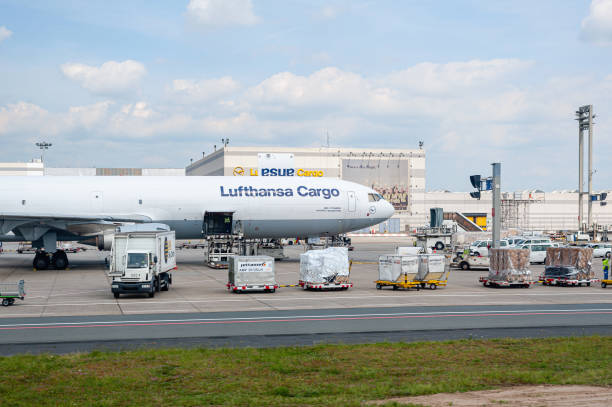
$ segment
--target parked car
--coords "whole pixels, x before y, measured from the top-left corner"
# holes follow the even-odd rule
[[[520,246],[521,249],[526,249],[530,250],[530,263],[540,263],[544,264],[546,260],[546,253],[548,247],[558,247],[554,243],[550,242],[544,242],[540,243],[536,243],[526,244]]]
[[[479,241],[475,241],[470,247],[470,251],[475,253],[481,256],[488,257],[489,253],[488,249],[492,246],[492,240],[481,240]],[[508,247],[509,245],[506,240],[500,240],[500,247]]]
[[[612,244],[596,243],[592,243],[585,246],[593,248],[593,257],[610,257],[610,254],[612,250]]]

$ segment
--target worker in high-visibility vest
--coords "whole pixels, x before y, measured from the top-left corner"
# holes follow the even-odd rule
[[[604,280],[606,280],[608,279],[609,271],[609,262],[611,260],[607,257],[605,257],[603,261],[603,270]]]

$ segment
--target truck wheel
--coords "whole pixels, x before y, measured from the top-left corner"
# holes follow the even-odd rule
[[[114,293],[113,294],[115,299],[116,297],[116,299],[120,297],[120,293],[116,292]]]
[[[155,291],[158,292],[161,290],[161,282],[160,284],[161,278],[159,276],[155,278],[153,284]]]
[[[606,288],[607,287],[607,283],[606,282],[602,282],[601,285],[602,288]]]
[[[9,301],[9,305],[13,305],[15,301],[15,300],[14,298],[10,298]]]
[[[8,298],[4,298],[2,301],[2,305],[5,306],[5,307],[10,305],[9,299]]]
[[[378,283],[376,285],[376,289],[380,290],[382,289],[382,285]],[[601,283],[604,284],[606,283]]]
[[[439,241],[435,243],[435,246],[436,250],[443,250],[445,246],[443,242]]]
[[[468,263],[464,261],[460,263],[460,268],[463,270],[469,270],[470,268],[469,263]]]
[[[437,289],[437,285],[433,283],[431,285],[430,283],[430,288],[431,290],[435,290]]]
[[[169,290],[169,286],[170,284],[169,279],[167,275],[165,275],[162,280],[161,292],[162,291],[167,291]]]

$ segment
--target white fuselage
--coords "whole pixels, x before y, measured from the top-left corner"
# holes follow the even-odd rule
[[[155,222],[168,224],[175,232],[178,239],[201,238],[203,217],[206,212],[232,212],[234,221],[240,221],[243,234],[247,237],[301,237],[331,235],[348,232],[380,223],[394,214],[393,206],[383,200],[372,202],[367,195],[376,192],[362,185],[331,178],[276,177],[4,177],[0,185],[0,227],[4,221],[5,234],[9,220],[8,213],[12,219],[21,214],[32,219],[61,219],[69,215],[122,217],[141,216]],[[59,230],[58,240],[79,240],[61,235],[61,220],[50,225]],[[70,231],[79,230],[72,221]],[[12,230],[19,239],[19,228]]]

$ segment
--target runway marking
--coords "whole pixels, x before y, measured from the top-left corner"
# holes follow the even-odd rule
[[[256,295],[246,296],[239,299],[185,300],[178,300],[172,299],[157,301],[150,301],[144,300],[140,301],[120,300],[119,305],[126,306],[132,304],[162,305],[184,303],[239,302],[247,302],[251,300],[257,301],[263,299],[267,301],[299,301],[351,299],[366,299],[383,298],[392,300],[403,299],[419,299],[418,294],[414,296],[402,295],[402,293],[389,293],[389,295],[366,295],[352,296],[348,295],[330,296],[321,297],[316,294],[310,297],[290,297],[263,295]],[[494,294],[479,293],[469,294],[444,294],[434,293],[425,297],[429,299],[440,297],[467,297],[496,298],[502,296],[513,296],[511,297],[524,296],[536,297],[545,296],[567,296],[568,292],[560,293],[501,293],[497,292]],[[33,304],[20,304],[21,307],[43,307],[66,306],[88,306],[111,305],[117,305],[117,302],[108,300],[110,302],[81,302],[59,303]],[[612,289],[608,292],[590,293],[579,293],[573,292],[572,296],[612,296]],[[31,298],[26,296],[26,299]]]
[[[455,317],[522,316],[547,315],[574,315],[597,314],[612,314],[612,308],[591,308],[587,309],[566,309],[536,310],[493,310],[471,311],[443,311],[421,312],[381,313],[317,315],[295,316],[270,316],[223,318],[199,318],[114,321],[59,322],[41,323],[7,324],[0,325],[0,330],[37,329],[50,328],[104,327],[176,325],[227,323],[268,322],[294,322],[348,320],[379,319],[424,318]]]

